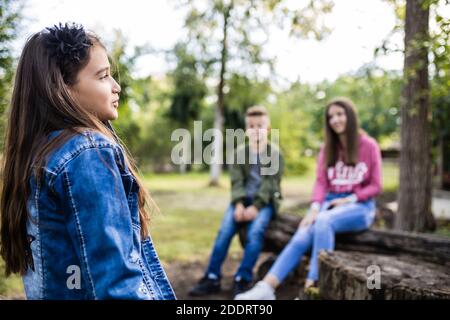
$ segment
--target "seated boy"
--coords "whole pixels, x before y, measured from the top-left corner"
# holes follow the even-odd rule
[[[240,227],[247,227],[247,237],[242,261],[234,277],[233,295],[236,295],[248,289],[253,277],[253,268],[262,249],[264,240],[264,235],[269,223],[278,210],[281,198],[280,183],[283,167],[283,159],[279,149],[268,142],[268,134],[270,130],[270,119],[266,109],[260,106],[253,106],[246,111],[246,134],[248,142],[237,147],[236,152],[237,157],[230,169],[231,183],[231,203],[226,211],[211,254],[209,264],[203,278],[199,282],[189,293],[192,296],[203,296],[219,292],[221,288],[220,282],[221,278],[221,267],[226,257],[232,239]]]

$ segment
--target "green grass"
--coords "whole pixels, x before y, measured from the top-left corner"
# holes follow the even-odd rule
[[[208,187],[208,175],[204,173],[190,173],[185,175],[174,174],[152,175],[145,175],[144,182],[149,189],[161,213],[152,216],[151,232],[158,254],[163,262],[180,261],[192,261],[206,258],[209,254],[224,213],[229,201],[229,180],[226,175],[222,175],[219,187]],[[230,248],[230,252],[238,251],[240,247],[236,236]]]
[[[227,174],[223,174],[220,179],[220,187],[216,188],[210,188],[208,185],[208,173],[200,173],[194,172],[182,175],[177,173],[159,174],[144,174],[143,177],[147,187],[152,191],[189,192],[198,192],[200,193],[205,191],[209,193],[216,191],[220,193],[223,190],[228,190],[230,186],[229,180]]]
[[[438,227],[435,233],[437,235],[446,237],[450,238],[450,227]]]
[[[166,262],[177,260],[190,261],[188,260],[204,259],[208,257],[222,218],[229,201],[229,192],[230,184],[226,173],[221,178],[220,187],[212,188],[208,186],[209,173],[189,173],[184,175],[174,174],[152,175],[145,175],[144,180],[160,210],[161,214],[154,216],[151,230],[152,236],[161,259]],[[298,208],[298,201],[308,203],[310,198],[315,179],[315,167],[312,163],[308,172],[301,176],[286,176],[282,182],[282,190],[285,197],[281,211],[303,215],[306,209]],[[397,189],[398,166],[393,163],[384,163],[383,168],[383,190],[393,191]],[[232,252],[241,250],[236,236],[230,249]]]
[[[398,188],[399,182],[399,171],[398,164],[393,162],[385,162],[383,163],[382,172],[383,192],[393,192],[397,190]]]
[[[450,239],[450,223],[448,222],[444,223],[443,223],[440,225],[438,224],[436,231],[433,233],[439,236],[449,237]]]
[[[0,299],[2,296],[9,297],[17,297],[23,295],[23,285],[21,277],[17,275],[13,275],[7,278],[4,275],[4,262],[0,257]]]
[[[166,212],[163,216],[157,216],[154,220],[151,229],[151,233],[159,256],[163,262],[204,260],[209,254],[223,215],[223,211],[204,210],[174,209]],[[230,248],[230,252],[237,252],[241,249],[236,236]]]

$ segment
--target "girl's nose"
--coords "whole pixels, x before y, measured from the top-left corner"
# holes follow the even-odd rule
[[[119,94],[121,92],[121,88],[120,86],[116,81],[115,79],[114,82],[113,93],[115,93]]]

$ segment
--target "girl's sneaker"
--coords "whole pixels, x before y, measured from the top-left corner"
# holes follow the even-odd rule
[[[275,296],[274,292],[275,290],[267,283],[263,281],[259,281],[252,289],[243,293],[239,294],[235,296],[234,300],[275,300]]]

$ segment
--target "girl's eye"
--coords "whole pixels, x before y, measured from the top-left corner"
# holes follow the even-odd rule
[[[103,75],[100,79],[105,79],[110,76],[107,74]]]

